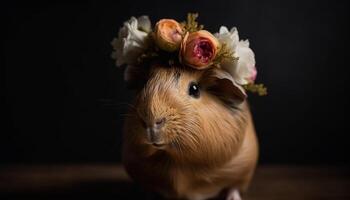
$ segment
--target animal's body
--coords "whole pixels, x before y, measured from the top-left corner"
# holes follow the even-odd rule
[[[147,83],[139,90],[133,106],[130,110],[125,122],[123,150],[123,162],[128,173],[133,179],[146,187],[158,192],[167,197],[194,200],[203,200],[217,196],[220,192],[228,191],[227,198],[236,200],[240,199],[239,193],[246,190],[252,177],[258,157],[258,144],[252,119],[248,104],[241,91],[226,74],[216,70],[201,71],[178,67],[154,66],[147,77]]]

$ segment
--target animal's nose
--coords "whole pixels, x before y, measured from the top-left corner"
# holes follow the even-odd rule
[[[156,144],[161,143],[162,138],[161,129],[164,125],[166,120],[165,118],[159,118],[152,121],[154,122],[153,125],[146,128],[148,140],[153,144]]]
[[[159,118],[155,120],[154,125],[155,128],[162,128],[160,127],[164,126],[166,120],[163,116],[163,118]]]

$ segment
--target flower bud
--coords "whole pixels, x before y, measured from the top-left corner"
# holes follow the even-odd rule
[[[170,52],[176,51],[179,47],[181,43],[182,39],[183,31],[181,26],[177,21],[170,19],[161,19],[163,20],[158,21],[155,27],[155,41],[158,47],[163,50]]]

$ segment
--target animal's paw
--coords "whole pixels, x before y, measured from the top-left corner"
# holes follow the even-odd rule
[[[233,189],[229,190],[229,191],[227,195],[226,200],[242,200],[242,199],[238,190],[236,189]]]

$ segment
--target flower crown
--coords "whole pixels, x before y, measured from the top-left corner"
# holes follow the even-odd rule
[[[189,13],[186,21],[180,23],[172,19],[161,19],[156,24],[153,31],[151,27],[151,22],[148,16],[142,16],[138,18],[133,17],[129,20],[125,22],[123,27],[119,31],[118,37],[113,39],[112,44],[114,51],[111,57],[116,60],[116,66],[128,65],[125,71],[127,73],[128,69],[136,66],[140,66],[150,60],[162,60],[167,59],[170,65],[177,63],[199,70],[207,69],[212,67],[221,68],[230,74],[235,82],[240,85],[248,91],[254,92],[260,95],[267,95],[267,88],[262,84],[254,84],[256,78],[257,72],[255,65],[255,59],[254,52],[250,49],[248,40],[239,40],[238,30],[234,27],[229,31],[226,26],[221,26],[218,33],[213,34],[203,29],[203,25],[199,25],[197,21],[198,14]],[[123,78],[128,79],[127,74]]]

